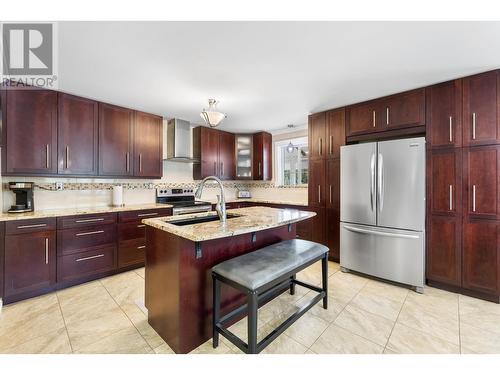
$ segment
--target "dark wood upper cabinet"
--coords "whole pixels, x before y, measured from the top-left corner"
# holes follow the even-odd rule
[[[55,231],[42,231],[37,232],[13,235],[9,235],[5,237],[5,297],[34,293],[44,288],[48,288],[56,282],[56,248]]]
[[[225,180],[234,180],[235,178],[236,169],[235,158],[236,158],[235,151],[235,134],[223,131],[219,131],[219,175],[220,179]]]
[[[135,112],[134,131],[134,176],[158,178],[161,178],[163,170],[162,156],[163,157],[162,137],[163,121],[161,117],[141,112]]]
[[[433,150],[427,154],[428,167],[429,201],[431,206],[430,211],[434,214],[440,214],[455,215],[461,213],[462,205],[461,185],[462,177],[462,165],[461,160],[462,156],[461,149],[451,149]]]
[[[428,87],[426,92],[427,98],[426,113],[427,137],[430,147],[434,148],[441,147],[461,147],[462,143],[462,80],[458,79]]]
[[[199,159],[200,163],[193,164],[193,177],[196,181],[212,175],[214,176],[218,176],[219,159],[219,134],[218,130],[202,126],[200,126],[193,129],[193,154],[194,158]]]
[[[6,122],[3,127],[3,133],[5,140],[5,146],[3,150],[3,175],[49,175],[57,173],[57,92],[39,89],[27,89],[25,90],[7,90],[6,97]]]
[[[425,125],[425,88],[415,90],[398,94],[382,99],[381,106],[383,111],[384,125],[385,129],[403,128],[417,126],[421,126]]]
[[[462,251],[461,247],[462,227],[462,221],[461,217],[453,217],[438,215],[429,215],[427,237],[426,275],[427,279],[438,282],[456,286],[460,286],[462,282]]]
[[[500,145],[498,146],[490,146],[472,147],[464,149],[463,154],[464,197],[464,212],[471,217],[479,218],[500,219],[500,201],[499,197],[500,175]]]
[[[313,159],[324,158],[326,155],[326,121],[327,121],[325,112],[309,115],[309,159]]]
[[[376,100],[371,101],[354,105],[348,107],[346,116],[347,136],[350,136],[375,132],[381,128],[381,119],[380,102]]]
[[[321,159],[316,159],[314,160],[309,160],[309,171],[308,194],[308,202],[309,206],[316,207],[324,207],[329,193],[326,188],[325,164],[325,160]]]
[[[500,143],[500,123],[499,119],[500,101],[498,90],[500,75],[497,70],[468,77],[463,79],[463,142],[464,146],[495,144]]]
[[[95,101],[59,92],[58,103],[58,174],[79,175],[97,175],[98,171],[98,103]]]
[[[500,290],[499,272],[500,266],[500,238],[499,233],[500,225],[497,221],[481,220],[464,221],[463,236],[463,287],[472,290],[489,294],[499,294]]]
[[[254,134],[253,139],[253,172],[254,180],[272,180],[272,135],[266,132],[261,132]]]
[[[327,148],[326,152],[327,158],[340,158],[340,147],[345,145],[345,109],[341,108],[327,112]]]
[[[103,103],[99,103],[99,175],[104,176],[133,176],[133,133],[134,111],[129,109]]]

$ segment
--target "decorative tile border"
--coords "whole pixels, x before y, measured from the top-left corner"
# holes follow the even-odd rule
[[[200,181],[192,181],[194,182],[164,183],[140,182],[112,183],[64,183],[64,190],[76,191],[89,190],[111,190],[115,186],[121,185],[126,190],[152,190],[158,188],[180,188],[182,187],[195,189],[199,185]],[[256,181],[224,181],[222,185],[226,188],[240,189],[257,188],[307,188],[307,185],[293,186],[277,186],[274,182]],[[51,183],[45,182],[43,183],[35,183],[35,190],[41,190],[56,191],[55,182]],[[208,182],[206,186],[208,188],[216,188],[217,184],[213,182]],[[9,190],[8,183],[3,183],[3,190]]]

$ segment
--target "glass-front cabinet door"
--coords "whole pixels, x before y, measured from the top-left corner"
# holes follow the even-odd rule
[[[252,145],[253,138],[253,134],[237,134],[236,137],[236,143],[235,141],[236,149],[236,179],[252,179],[252,155],[253,143]]]

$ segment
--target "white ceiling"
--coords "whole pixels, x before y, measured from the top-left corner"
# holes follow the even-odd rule
[[[309,113],[315,112],[500,67],[500,22],[217,22],[60,22],[59,27],[59,89],[81,95],[170,117],[176,117],[202,124],[199,113],[210,97],[220,101],[219,109],[227,113],[229,117],[220,125],[221,129],[233,131],[280,130],[288,124],[305,125]]]

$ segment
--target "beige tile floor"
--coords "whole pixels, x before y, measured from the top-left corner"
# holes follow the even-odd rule
[[[266,349],[264,353],[475,353],[500,353],[500,305],[427,287],[423,295],[400,287],[340,271],[337,263],[329,262],[329,309],[325,310],[319,305],[315,306]],[[146,315],[137,302],[143,300],[144,280],[144,269],[139,269],[3,307],[0,317],[0,353],[143,353],[172,354],[172,350],[148,324]],[[263,337],[291,313],[314,296],[314,293],[298,286],[296,295],[285,294],[259,309],[259,336]],[[236,347],[222,337],[220,346],[214,351],[209,340],[192,353],[240,353]],[[319,263],[298,274],[300,279],[319,285],[321,281]],[[246,340],[246,318],[229,329]]]

